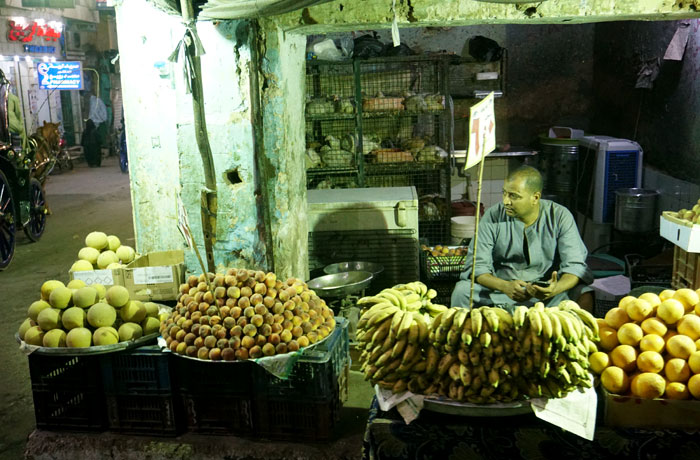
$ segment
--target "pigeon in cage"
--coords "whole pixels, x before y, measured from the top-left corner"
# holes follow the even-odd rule
[[[350,114],[354,113],[354,107],[352,101],[349,99],[345,99],[335,96],[335,109],[337,113]]]
[[[322,163],[321,158],[316,150],[312,148],[307,148],[305,156],[306,168],[309,169],[316,168],[320,167]]]

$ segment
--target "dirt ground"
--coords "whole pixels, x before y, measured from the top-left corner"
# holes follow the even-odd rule
[[[3,369],[0,373],[0,399],[2,403],[0,414],[0,459],[15,459],[22,458],[28,435],[33,431],[35,423],[31,390],[26,357],[19,350],[14,335],[21,322],[25,319],[28,306],[40,297],[40,286],[47,279],[57,279],[67,283],[69,268],[77,258],[77,253],[84,245],[84,237],[89,231],[98,230],[117,235],[124,244],[134,246],[134,234],[128,174],[121,174],[117,157],[111,157],[104,160],[101,168],[89,168],[84,164],[77,164],[73,171],[49,176],[46,187],[47,200],[52,213],[47,220],[46,230],[40,241],[33,243],[20,231],[17,236],[18,243],[13,261],[8,268],[0,273],[0,306],[4,312],[4,317],[0,324],[0,359]]]

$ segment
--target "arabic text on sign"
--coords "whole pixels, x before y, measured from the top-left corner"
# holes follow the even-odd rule
[[[61,35],[61,32],[46,24],[40,24],[35,21],[25,25],[11,20],[9,22],[8,40],[12,41],[31,42],[34,37],[43,37],[45,41],[50,41],[57,42]]]

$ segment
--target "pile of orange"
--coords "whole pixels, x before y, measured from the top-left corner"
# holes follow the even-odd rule
[[[609,392],[622,395],[629,394],[650,399],[662,397],[673,399],[700,399],[700,290],[684,289],[673,290],[667,289],[658,294],[646,293],[637,297],[627,296],[620,300],[618,306],[608,311],[603,319],[597,319],[600,329],[600,351],[589,355],[591,369],[600,375],[601,383]]]

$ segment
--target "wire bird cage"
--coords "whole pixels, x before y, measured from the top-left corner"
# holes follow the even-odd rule
[[[309,258],[309,269],[312,271],[340,261],[357,260],[379,263],[384,266],[384,270],[377,279],[372,281],[371,288],[372,292],[401,283],[405,283],[419,279],[418,246],[418,240],[414,230],[408,229],[396,230],[336,231],[318,231],[310,232],[308,248]]]

